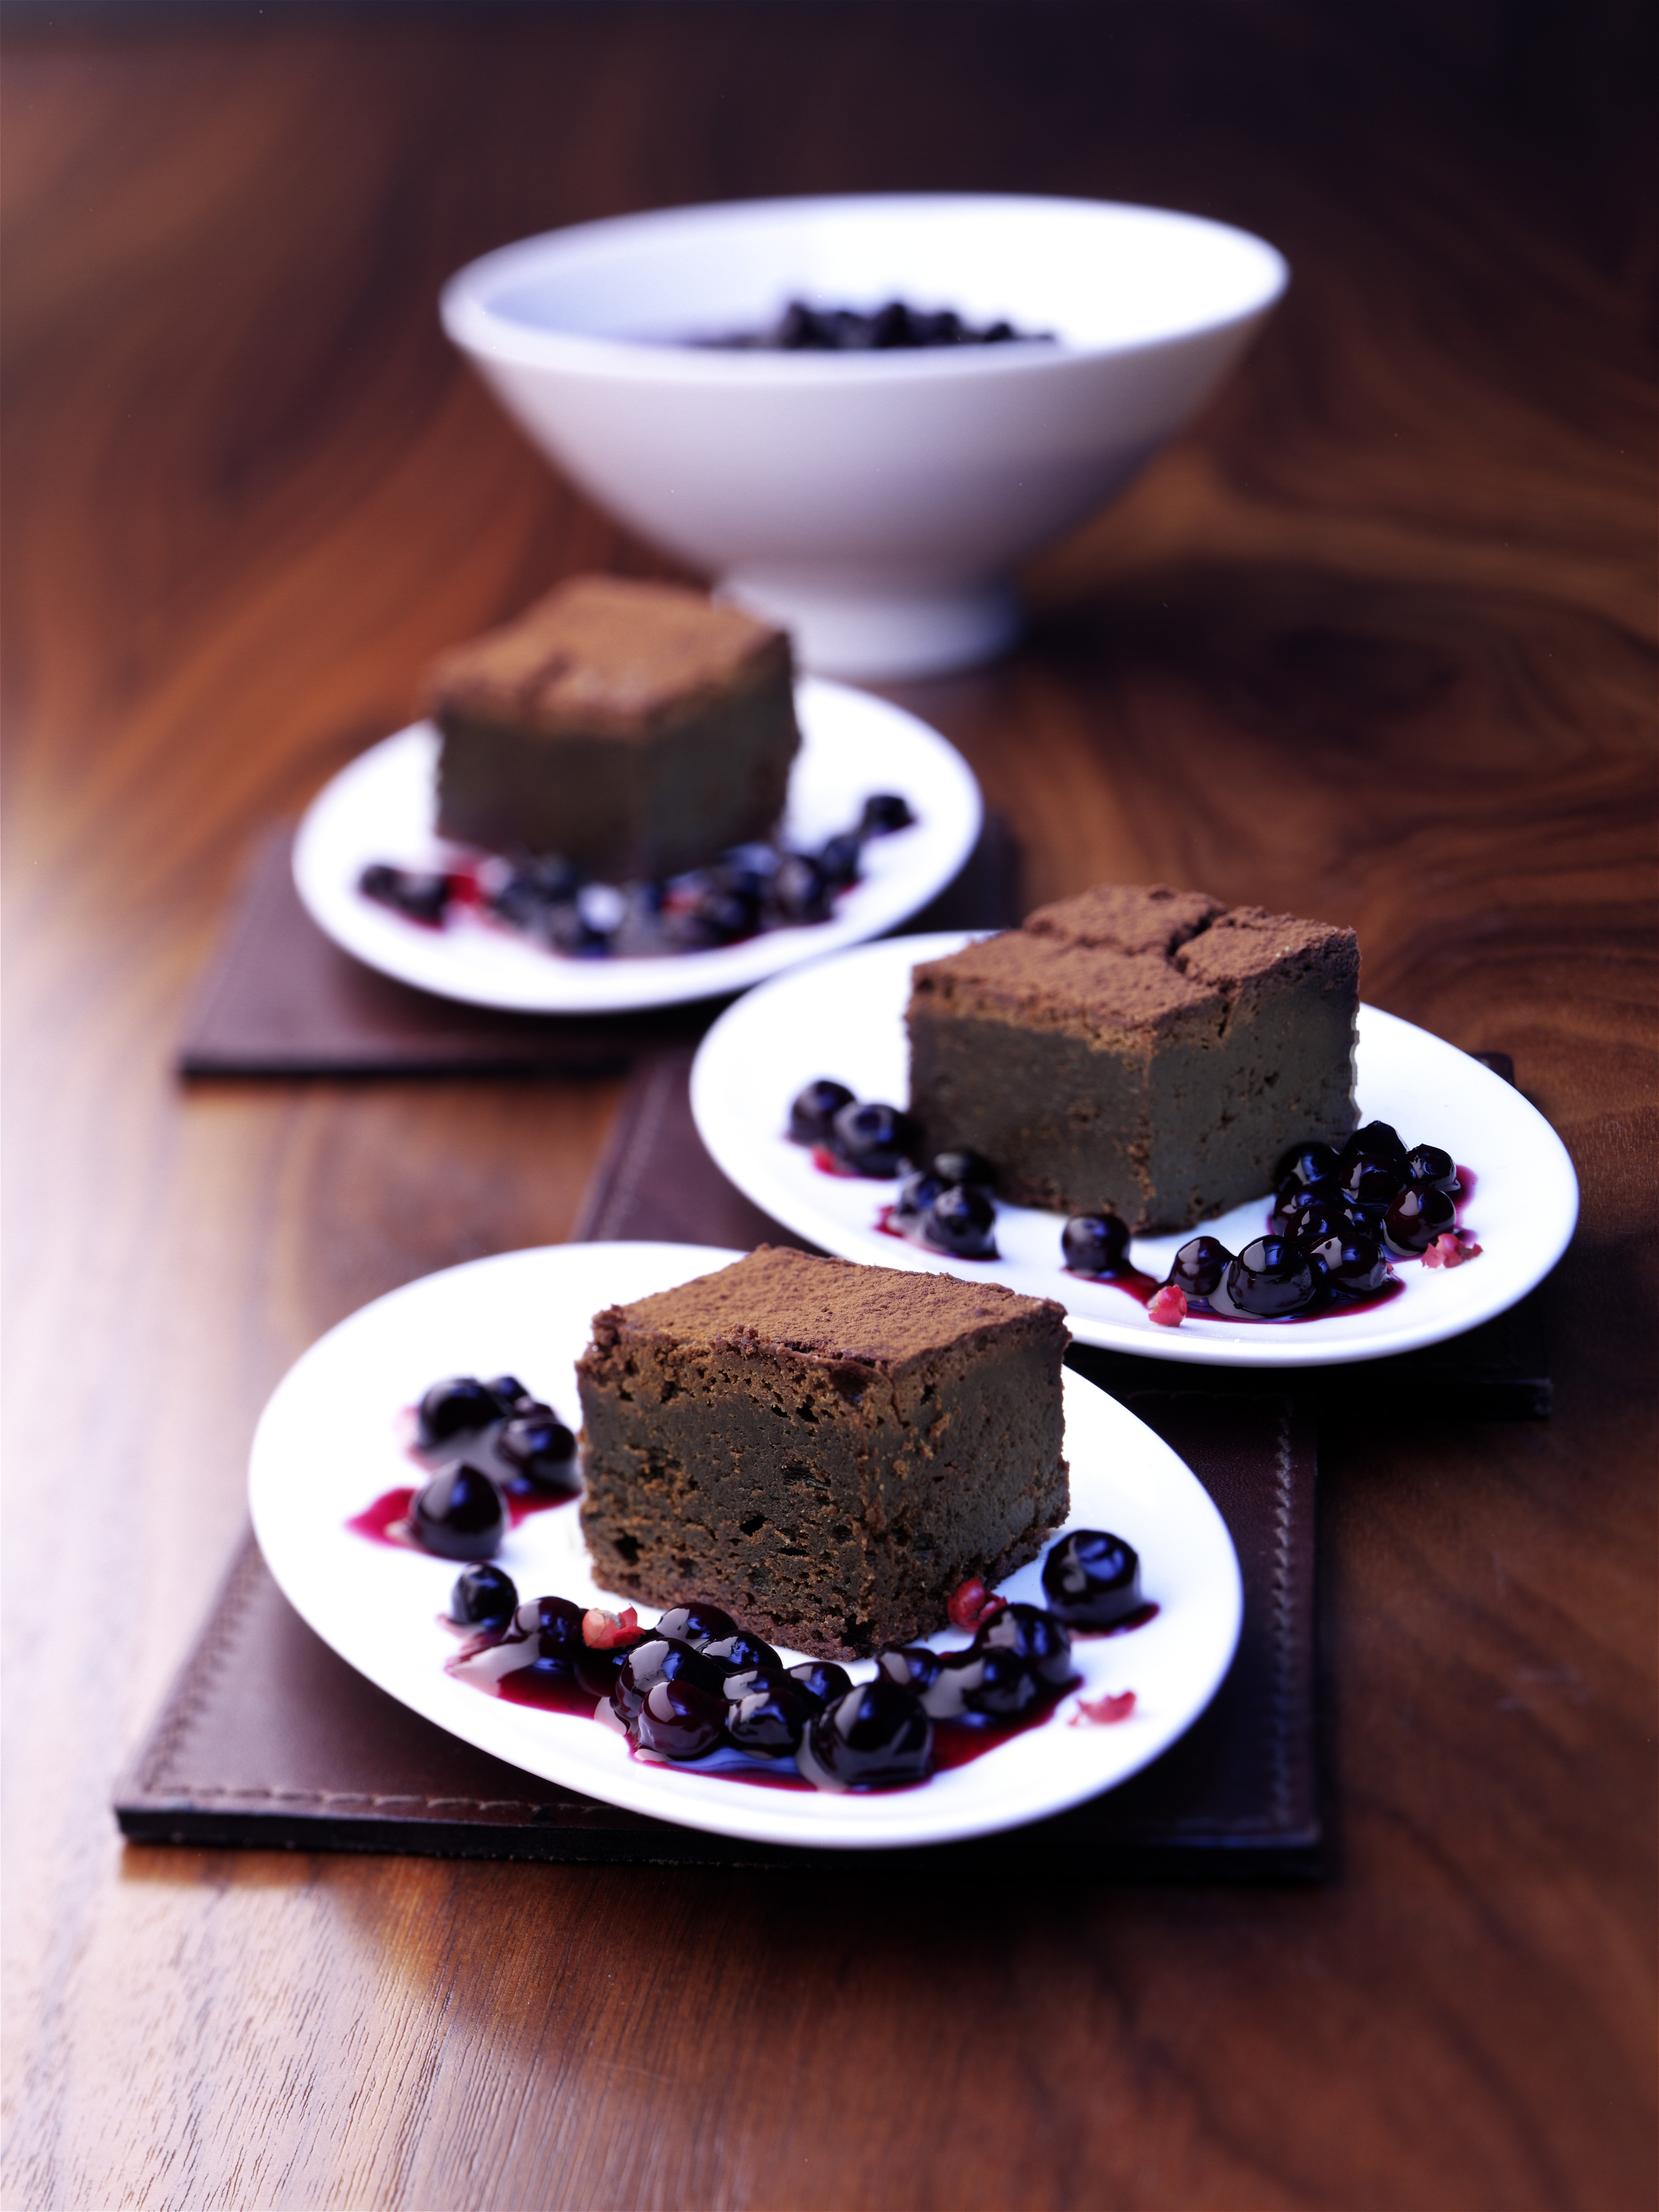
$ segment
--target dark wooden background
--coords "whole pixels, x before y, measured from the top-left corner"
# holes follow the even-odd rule
[[[1655,2200],[1654,831],[1648,64],[1642,10],[1479,4],[1052,6],[1046,0],[683,0],[494,12],[46,7],[13,14],[5,39],[4,322],[9,1297],[6,2200],[9,2205],[170,2207],[1641,2206]],[[439,335],[435,292],[479,250],[544,226],[659,203],[759,192],[910,186],[1012,187],[1155,200],[1261,230],[1289,255],[1291,296],[1243,372],[1191,435],[1032,579],[1033,641],[1001,667],[903,692],[963,747],[1023,843],[1033,901],[1095,879],[1166,879],[1359,927],[1367,997],[1470,1048],[1504,1047],[1577,1159],[1585,1213],[1549,1294],[1559,1409],[1550,1424],[1445,1425],[1403,1397],[1386,1420],[1329,1427],[1322,1563],[1337,1869],[1318,1890],[921,1891],[902,1863],[830,1877],[397,1862],[121,1849],[106,1808],[242,1523],[253,1420],[285,1365],[363,1299],[423,1271],[565,1233],[616,1105],[611,1082],[221,1084],[185,1094],[167,1053],[236,869],[268,819],[404,718],[423,659],[582,566],[656,564],[550,477]]]

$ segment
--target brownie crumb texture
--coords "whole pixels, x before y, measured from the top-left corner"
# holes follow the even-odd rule
[[[942,1275],[904,1273],[764,1247],[720,1273],[595,1316],[592,1340],[578,1368],[585,1442],[584,1533],[600,1585],[656,1607],[710,1598],[775,1642],[820,1656],[853,1657],[945,1626],[949,1594],[970,1573],[998,1580],[1035,1557],[1069,1511],[1060,1378],[1067,1329],[1060,1304]]]
[[[1021,927],[915,968],[908,1012],[912,1111],[923,1123],[931,1152],[968,1146],[993,1162],[1007,1200],[1071,1213],[1116,1212],[1137,1232],[1185,1229],[1268,1190],[1274,1163],[1290,1143],[1318,1138],[1340,1143],[1358,1123],[1352,1090],[1359,953],[1353,931],[1162,886],[1105,886],[1036,910]]]
[[[787,634],[684,586],[593,575],[567,580],[510,623],[445,653],[428,673],[425,702],[441,734],[437,822],[444,835],[501,852],[559,855],[591,874],[617,881],[663,875],[705,862],[729,846],[769,835],[782,813],[799,733],[794,719],[792,651]]]

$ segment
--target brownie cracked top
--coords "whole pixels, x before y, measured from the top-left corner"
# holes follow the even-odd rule
[[[678,1342],[787,1353],[894,1371],[951,1347],[1014,1329],[1066,1334],[1063,1307],[1055,1301],[1025,1297],[994,1284],[973,1284],[945,1275],[889,1269],[763,1245],[744,1259],[711,1275],[595,1315],[594,1346],[605,1350],[630,1334],[665,1335]]]
[[[592,575],[576,578],[557,586],[511,623],[450,650],[432,666],[426,686],[430,711],[510,720],[551,736],[570,732],[625,737],[648,730],[732,687],[749,684],[788,666],[789,642],[785,633],[684,586]]]
[[[1091,1036],[1146,1034],[1222,1012],[1264,988],[1326,971],[1335,988],[1357,988],[1358,949],[1353,931],[1252,907],[1229,908],[1207,895],[1162,886],[1101,886],[1036,910],[1022,926],[915,969],[915,995],[1000,1019],[1082,1031]]]

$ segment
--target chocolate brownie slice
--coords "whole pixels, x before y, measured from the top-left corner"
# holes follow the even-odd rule
[[[915,968],[908,1010],[912,1111],[926,1127],[929,1152],[970,1147],[995,1164],[1000,1191],[1012,1200],[1067,1212],[1118,1212],[1134,1231],[1183,1229],[1267,1190],[1275,1161],[1291,1142],[1318,1138],[1340,1142],[1357,1124],[1352,1082],[1359,954],[1354,932],[1162,886],[1097,889],[1036,911],[1021,927]]]
[[[791,646],[787,635],[684,587],[594,575],[563,583],[511,623],[443,655],[428,678],[428,708],[443,738],[438,778],[438,825],[442,835],[500,852],[559,854],[591,875],[611,880],[661,877],[707,861],[728,847],[770,834],[782,812],[799,733],[794,715]]]
[[[599,1583],[659,1607],[710,1598],[773,1640],[818,1656],[852,1656],[944,1626],[948,1595],[971,1573],[995,1580],[1033,1558],[1069,1510],[1060,1376],[1067,1329],[1060,1304],[942,1275],[903,1273],[763,1246],[743,1261],[676,1289],[599,1313],[578,1372],[585,1427],[584,1531]]]

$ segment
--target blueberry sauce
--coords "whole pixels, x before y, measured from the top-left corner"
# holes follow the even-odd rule
[[[951,1595],[951,1621],[975,1632],[971,1644],[940,1653],[924,1644],[885,1647],[873,1677],[855,1684],[839,1666],[810,1661],[786,1668],[777,1653],[716,1606],[697,1602],[670,1609],[653,1629],[641,1628],[631,1607],[617,1616],[552,1596],[506,1608],[517,1594],[500,1569],[472,1565],[456,1583],[445,1626],[474,1632],[445,1668],[453,1677],[510,1702],[594,1721],[624,1735],[633,1758],[766,1788],[914,1789],[936,1771],[958,1768],[1054,1718],[1060,1704],[1084,1686],[1070,1661],[1073,1626],[1043,1606],[1007,1602],[971,1577]],[[1102,1619],[1123,1604],[1133,1607],[1103,1632],[1124,1633],[1157,1617],[1158,1606],[1139,1600],[1138,1557],[1121,1540],[1102,1531],[1075,1531],[1054,1548],[1058,1574],[1044,1573],[1069,1611]]]
[[[349,1517],[344,1525],[355,1534],[396,1547],[419,1551],[424,1548],[410,1536],[396,1533],[408,1525],[410,1508],[416,1493],[412,1486],[388,1490],[357,1515]],[[515,1528],[531,1516],[577,1504],[580,1493],[534,1489],[527,1485],[521,1489],[507,1489],[505,1493],[510,1527]]]
[[[836,901],[860,880],[865,847],[912,826],[917,818],[902,795],[888,793],[867,797],[857,823],[809,853],[762,842],[732,848],[707,865],[667,878],[620,885],[587,879],[562,857],[483,855],[447,871],[420,871],[376,861],[362,869],[356,882],[359,895],[416,927],[441,932],[459,912],[555,955],[580,958],[657,957],[721,948],[776,929],[821,923],[830,918]]]

